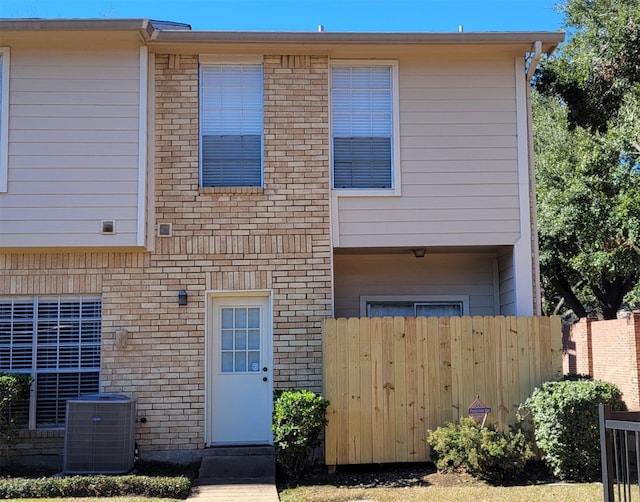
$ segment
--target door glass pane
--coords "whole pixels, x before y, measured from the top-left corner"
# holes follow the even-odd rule
[[[246,352],[244,351],[239,351],[241,352],[236,351],[234,355],[234,360],[235,366],[234,371],[237,372],[243,372],[247,371],[246,362]]]
[[[249,371],[255,372],[260,371],[260,353],[256,351],[252,351],[248,353],[249,361]]]
[[[222,350],[233,350],[233,331],[231,330],[222,330]]]
[[[222,372],[233,372],[233,353],[231,352],[223,352],[222,355]]]
[[[259,328],[260,326],[260,309],[258,308],[252,308],[248,309],[248,327],[251,328]]]
[[[260,349],[260,334],[259,330],[251,330],[249,331],[248,340],[248,347],[249,349],[258,350]]]
[[[235,310],[235,328],[246,328],[247,326],[247,309],[243,308],[238,308],[236,309]]]
[[[224,329],[228,329],[233,328],[233,309],[228,308],[224,308],[222,309],[221,310],[222,326],[220,326]]]
[[[235,349],[236,351],[241,350],[243,350],[247,348],[246,337],[246,331],[244,330],[240,330],[235,332]]]
[[[255,372],[260,371],[260,349],[261,309],[253,307],[226,307],[221,309],[220,328],[220,371],[225,372]],[[252,329],[247,329],[248,325]]]

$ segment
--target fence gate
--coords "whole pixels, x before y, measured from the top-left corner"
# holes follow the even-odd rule
[[[599,409],[600,442],[602,473],[602,479],[605,502],[640,500],[640,412],[617,412],[611,411],[610,407],[601,403]]]

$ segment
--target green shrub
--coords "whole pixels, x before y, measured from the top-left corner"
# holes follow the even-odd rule
[[[498,429],[492,424],[482,427],[469,417],[462,417],[457,424],[448,423],[434,431],[429,430],[427,440],[432,449],[432,456],[438,470],[445,472],[450,472],[461,469],[476,477],[491,481],[499,481],[513,477],[522,472],[526,463],[532,456],[531,450],[523,434],[519,431],[506,433]]]
[[[284,474],[293,480],[297,480],[308,465],[312,457],[313,449],[319,445],[321,433],[328,422],[326,418],[326,412],[329,402],[321,396],[307,390],[290,390],[276,392],[275,397],[273,420],[274,441],[279,465],[283,468]]]
[[[4,462],[1,461],[2,457],[9,458],[16,443],[17,431],[17,417],[12,414],[12,408],[20,401],[28,398],[31,384],[33,379],[29,374],[22,374],[0,373],[0,473]]]
[[[100,497],[127,496],[138,496],[160,498],[184,499],[188,496],[192,480],[185,476],[175,477],[153,477],[136,475],[116,476],[96,475],[90,476],[51,477],[32,479],[16,478],[0,479],[0,499],[72,497]]]
[[[598,403],[609,404],[613,410],[622,410],[626,409],[619,390],[615,385],[602,381],[571,377],[564,380],[546,383],[536,389],[523,405],[520,416],[528,412],[534,427],[534,434],[537,445],[544,455],[544,460],[554,476],[562,480],[590,481],[599,479],[600,473],[599,421],[598,412]]]

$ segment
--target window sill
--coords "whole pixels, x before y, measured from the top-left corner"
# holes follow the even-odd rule
[[[264,187],[199,187],[199,195],[228,194],[264,194]]]
[[[335,197],[398,197],[402,195],[399,187],[394,189],[360,189],[356,190],[352,189],[332,189],[332,196]]]

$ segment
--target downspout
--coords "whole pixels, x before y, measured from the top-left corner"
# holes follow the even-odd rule
[[[532,262],[533,268],[532,270],[534,291],[533,306],[534,315],[541,315],[542,311],[541,306],[541,288],[539,258],[539,249],[537,219],[537,210],[536,189],[535,166],[533,140],[532,107],[531,100],[531,88],[530,84],[542,54],[542,41],[536,41],[533,46],[534,53],[531,59],[526,76],[526,105],[527,109],[528,149],[529,178],[530,194],[531,235],[533,256]]]

